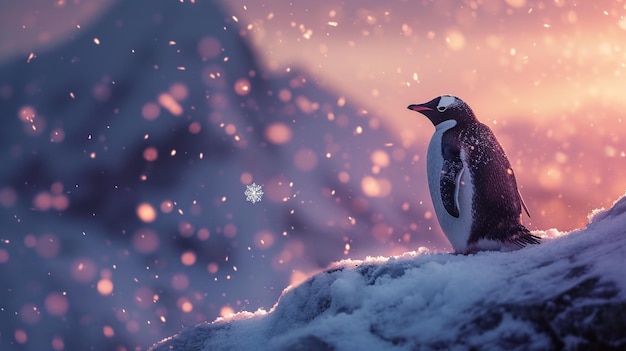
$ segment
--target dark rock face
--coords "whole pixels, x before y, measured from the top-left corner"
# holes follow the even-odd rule
[[[609,210],[595,213],[587,229],[550,239],[541,245],[507,253],[487,252],[467,256],[436,254],[426,254],[380,263],[351,263],[340,269],[333,269],[315,276],[300,286],[286,291],[269,314],[250,318],[239,316],[232,320],[199,325],[154,346],[151,351],[184,350],[244,349],[253,345],[262,350],[379,350],[502,349],[513,350],[585,350],[589,349],[618,350],[626,348],[626,279],[621,271],[626,256],[626,236],[620,228],[626,219],[626,198],[622,198]],[[185,349],[183,345],[197,339],[206,341],[202,347]]]

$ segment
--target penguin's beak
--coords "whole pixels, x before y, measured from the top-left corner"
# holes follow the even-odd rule
[[[417,104],[413,104],[406,107],[409,109],[417,112],[426,111],[431,111],[434,109],[421,105]]]

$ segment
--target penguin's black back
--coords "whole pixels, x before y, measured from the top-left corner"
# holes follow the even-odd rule
[[[472,206],[473,223],[468,243],[474,243],[481,239],[487,239],[501,241],[509,241],[513,238],[524,237],[531,234],[520,222],[521,208],[521,200],[518,190],[516,180],[509,161],[502,147],[489,127],[476,121],[458,129],[459,137],[467,154],[467,166],[471,173],[474,187]]]

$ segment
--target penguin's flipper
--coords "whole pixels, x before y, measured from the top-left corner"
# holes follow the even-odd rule
[[[440,181],[440,190],[443,205],[447,212],[453,217],[458,218],[460,213],[459,204],[459,194],[461,186],[461,176],[463,172],[463,164],[460,159],[457,160],[449,158],[445,158],[443,163]]]

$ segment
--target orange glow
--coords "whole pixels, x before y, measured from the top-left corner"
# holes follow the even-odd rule
[[[231,315],[235,313],[234,309],[232,307],[228,306],[223,306],[220,310],[220,316],[222,317],[226,317]]]
[[[62,294],[58,293],[50,293],[46,298],[44,304],[46,311],[52,315],[61,316],[65,315],[69,308],[69,303],[67,297]]]
[[[63,185],[59,182],[54,182],[51,187],[51,193],[44,191],[37,194],[33,200],[33,206],[39,210],[44,211],[54,209],[58,211],[62,211],[66,210],[69,206],[69,200],[67,196],[62,193],[63,189]]]
[[[304,282],[311,275],[308,275],[301,271],[295,270],[294,270],[291,275],[290,277],[290,281],[289,285],[293,287],[297,286]]]
[[[247,79],[243,78],[236,81],[234,87],[235,92],[239,95],[244,96],[250,93],[251,87],[250,83]]]
[[[233,124],[227,124],[225,127],[225,131],[227,135],[234,135],[236,133],[237,129],[235,125]]]
[[[172,115],[177,116],[182,115],[183,111],[182,107],[171,94],[167,93],[163,93],[158,96],[158,103],[165,109],[169,111]]]
[[[182,273],[178,273],[172,277],[171,284],[172,287],[176,290],[184,290],[188,288],[190,282],[188,276]]]
[[[345,183],[349,182],[350,178],[350,176],[347,172],[343,171],[342,171],[338,173],[338,178],[340,182],[345,184]]]
[[[155,162],[158,157],[158,152],[156,148],[154,147],[147,147],[143,152],[143,157],[146,161],[151,162]]]
[[[148,120],[154,120],[158,118],[161,110],[158,104],[157,104],[153,102],[149,102],[143,105],[141,113],[143,117],[144,118]]]
[[[169,213],[173,211],[174,207],[174,203],[172,201],[166,200],[161,203],[160,208],[161,212],[165,213]]]
[[[185,251],[181,256],[181,263],[186,266],[190,266],[196,263],[196,254],[192,251]]]
[[[18,116],[22,122],[31,123],[35,120],[36,116],[36,110],[31,106],[23,106],[18,112]]]
[[[60,337],[59,336],[55,336],[54,338],[53,336],[52,342],[51,344],[54,350],[59,351],[64,350],[65,348],[64,340]]]
[[[59,211],[63,211],[67,209],[69,206],[69,201],[68,197],[64,195],[59,195],[61,196],[56,196],[52,198],[52,206],[55,210]]]
[[[185,100],[188,96],[188,90],[187,86],[183,83],[175,83],[170,87],[169,92],[174,99],[178,101],[181,101]]]
[[[28,338],[27,334],[24,330],[20,329],[16,329],[14,333],[14,337],[17,343],[21,344],[25,344],[28,340]]]
[[[297,96],[295,100],[296,104],[301,111],[306,114],[309,114],[315,111],[319,108],[319,103],[310,101],[307,97],[300,95],[298,96]]]
[[[363,192],[366,196],[373,197],[381,197],[388,196],[392,189],[391,183],[387,179],[383,178],[376,178],[369,176],[364,176],[361,181],[361,187]]]
[[[189,125],[188,129],[191,134],[197,134],[201,132],[202,128],[201,124],[197,122],[193,122]]]
[[[110,338],[114,336],[115,334],[114,330],[111,326],[107,325],[105,325],[102,330],[104,336],[108,338]]]
[[[390,2],[380,7],[368,1],[354,14],[359,21],[345,21],[347,6],[338,6],[332,9],[295,3],[288,7],[273,6],[271,20],[263,21],[260,31],[250,31],[248,36],[274,72],[290,71],[291,66],[305,67],[313,78],[365,110],[376,112],[383,127],[391,128],[405,153],[388,151],[392,160],[410,158],[415,160],[415,169],[406,171],[413,185],[426,184],[423,177],[424,157],[433,128],[428,121],[406,110],[407,104],[427,101],[445,92],[459,96],[469,103],[480,120],[492,126],[497,137],[508,134],[505,146],[526,201],[533,214],[532,226],[536,229],[555,227],[570,230],[584,225],[591,209],[608,205],[626,189],[626,163],[617,160],[626,160],[623,119],[619,111],[626,110],[626,101],[623,97],[626,52],[623,38],[626,33],[626,21],[621,2],[595,2],[500,0],[467,2],[465,6],[455,7],[445,2],[402,3]],[[293,78],[289,91],[277,91],[280,100],[294,102],[303,113],[313,113],[316,102],[299,96],[295,89],[305,83],[304,78]],[[248,3],[242,0],[232,0],[229,5],[242,23],[256,23],[265,15],[253,9],[241,10]],[[340,112],[331,111],[324,114],[339,126]],[[544,153],[561,154],[556,164],[545,158]],[[315,29],[330,27],[333,31],[323,36]],[[369,120],[364,120],[359,131],[365,136]],[[310,28],[312,33],[306,41],[301,38]],[[379,166],[372,171],[383,172]]]
[[[284,144],[290,141],[292,137],[292,131],[287,125],[283,123],[277,122],[278,123],[273,123],[266,127],[265,132],[265,136],[268,141],[275,144]]]
[[[192,312],[193,310],[193,305],[189,300],[185,298],[181,298],[178,302],[179,307],[183,312],[188,313]]]
[[[21,318],[21,321],[27,324],[31,324],[31,325],[35,324],[39,322],[41,318],[41,314],[37,306],[30,303],[28,303],[23,305],[20,309],[18,314]]]
[[[37,238],[33,235],[31,234],[27,234],[24,238],[23,242],[24,242],[25,247],[30,248],[35,248],[38,242]]]
[[[286,102],[290,101],[292,97],[292,93],[287,89],[281,89],[279,92],[278,96],[279,98],[282,102]]]
[[[390,160],[389,156],[386,151],[380,150],[375,150],[371,155],[371,160],[374,165],[378,166],[383,168],[389,166],[390,162]]]
[[[54,143],[60,143],[64,140],[65,136],[65,132],[61,129],[60,128],[56,128],[50,132],[50,141]]]
[[[197,231],[197,235],[198,239],[204,241],[204,240],[208,240],[210,237],[210,231],[206,228],[201,228]]]
[[[525,6],[526,4],[526,0],[505,0],[506,3],[510,6],[516,8],[521,8]]]
[[[111,295],[113,291],[114,287],[113,283],[111,280],[107,279],[100,279],[97,284],[97,290],[101,295],[106,296]]]
[[[445,39],[447,44],[450,49],[455,51],[459,51],[463,49],[466,43],[465,37],[462,32],[459,31],[455,29],[448,31],[447,35]]]
[[[207,271],[212,274],[214,274],[218,272],[219,268],[219,266],[215,263],[211,263],[207,265]]]
[[[240,180],[242,184],[248,185],[252,183],[253,179],[251,173],[247,172],[243,172],[240,176]]]
[[[147,203],[142,203],[137,206],[136,212],[139,219],[145,223],[149,223],[153,222],[156,218],[157,217],[157,213],[153,206],[151,204]]]
[[[38,209],[38,210],[45,211],[51,208],[52,206],[52,198],[48,192],[41,192],[34,198],[33,203],[34,207]]]

